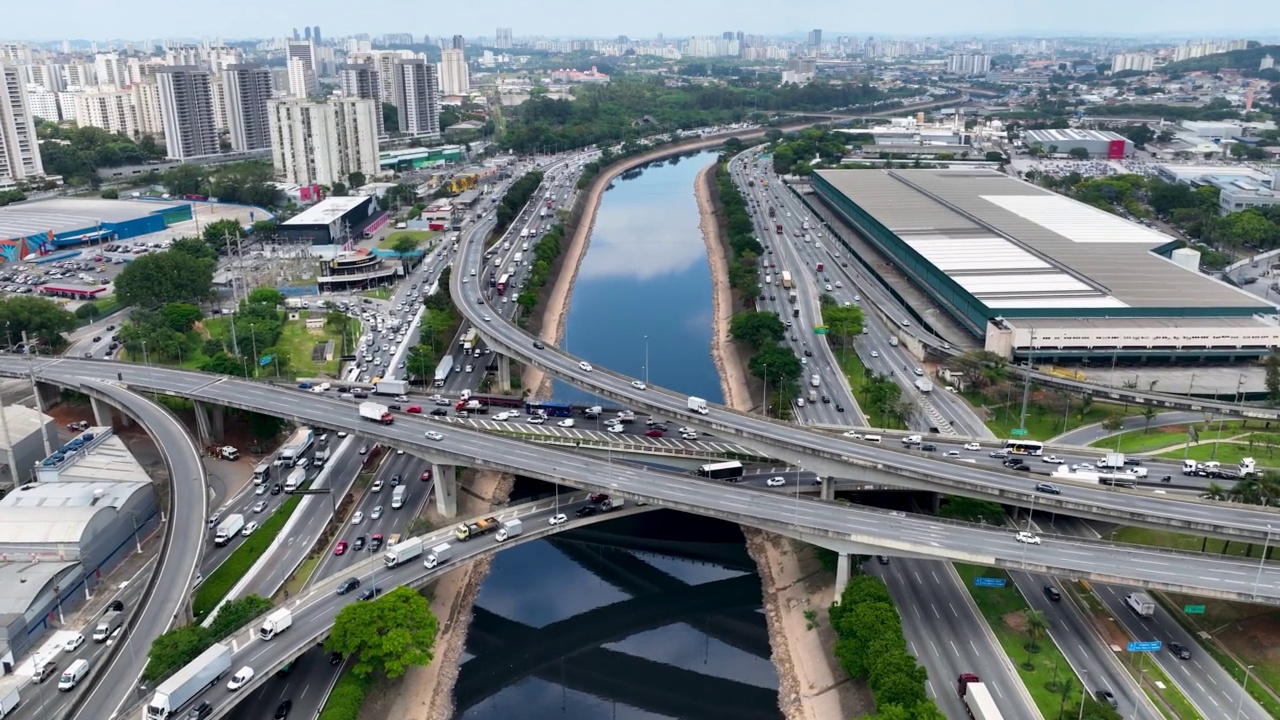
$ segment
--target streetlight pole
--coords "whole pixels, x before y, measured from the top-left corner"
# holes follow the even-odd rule
[[[1257,598],[1258,594],[1258,590],[1268,550],[1270,534],[1272,530],[1272,526],[1268,523],[1266,536],[1264,540],[1264,547],[1260,558],[1254,586],[1254,597]]]
[[[648,337],[646,333],[644,337],[644,354],[643,377],[644,382],[647,386],[649,378],[649,350]]]
[[[1082,720],[1083,716],[1083,712],[1087,695],[1087,676],[1088,670],[1083,668],[1082,673],[1084,677],[1082,677],[1082,682],[1081,697],[1078,716],[1078,720]]]
[[[1246,693],[1247,685],[1251,671],[1254,667],[1253,665],[1249,665],[1244,669],[1246,670],[1244,679],[1242,685],[1237,710],[1235,716],[1235,720],[1239,720],[1241,716],[1244,698]]]

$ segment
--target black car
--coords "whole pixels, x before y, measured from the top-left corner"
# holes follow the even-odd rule
[[[186,716],[187,720],[202,720],[210,716],[214,708],[209,701],[204,701],[192,708],[191,708]]]
[[[344,595],[360,587],[361,584],[359,578],[349,578],[341,582],[336,591],[336,595]]]
[[[402,406],[398,404],[389,404],[389,409],[398,411],[402,410]]]
[[[813,352],[809,349],[804,349],[803,353],[805,357],[811,357],[813,356]]]
[[[278,495],[284,490],[281,484],[277,482],[272,485],[270,492],[273,495]]]
[[[447,416],[448,412],[447,409],[441,408],[433,409],[430,414],[434,416]]]
[[[1056,602],[1060,601],[1062,597],[1061,593],[1054,585],[1044,585],[1043,591],[1046,597],[1050,600]]]
[[[366,539],[364,535],[362,535],[357,537],[353,543],[352,548],[353,551],[359,551],[364,548],[366,543]]]
[[[1007,467],[1015,467],[1023,464],[1022,459],[1018,458],[1008,458],[1003,461],[1003,465]]]
[[[375,599],[382,594],[382,588],[374,586],[375,587],[370,587],[361,592],[357,599],[360,601],[369,601]]]
[[[845,412],[845,409],[843,405],[837,403],[835,407],[836,407],[837,412],[841,412],[841,413]]]
[[[1192,658],[1192,654],[1189,648],[1182,644],[1177,642],[1169,642],[1168,647],[1169,651],[1176,657],[1183,660],[1189,660]]]
[[[927,452],[932,452],[937,450],[936,444],[932,443],[922,443],[919,450]]]
[[[829,396],[825,395],[821,396],[821,401],[825,404],[830,404],[831,400]]]
[[[288,716],[292,708],[292,704],[291,700],[287,699],[280,703],[273,717],[276,720],[285,720]]]
[[[890,565],[890,557],[883,555],[876,555],[877,561],[880,565]]]
[[[117,599],[110,602],[106,608],[106,611],[122,612],[124,609],[124,605],[122,601]]]
[[[575,514],[579,518],[591,516],[598,513],[597,507],[591,506],[585,506],[578,509]]]
[[[542,341],[538,340],[533,340],[533,347],[540,350],[545,349],[545,345]]]
[[[1098,701],[1113,709],[1118,709],[1118,703],[1113,693],[1107,689],[1100,689],[1095,692],[1095,696]]]
[[[1020,464],[1012,467],[1013,471],[1030,472],[1031,470],[1031,466],[1024,464]]]
[[[342,663],[343,659],[342,655],[337,652],[332,652],[329,657],[329,661],[330,665],[338,665]]]

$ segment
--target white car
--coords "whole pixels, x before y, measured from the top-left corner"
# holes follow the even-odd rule
[[[522,412],[518,410],[509,410],[505,412],[505,413],[509,419],[514,419],[522,417]]]
[[[264,483],[257,486],[255,490],[255,495],[265,495],[268,489],[268,486]]]
[[[1061,464],[1062,460],[1058,458],[1054,455],[1050,455],[1042,458],[1043,463],[1057,464]]]
[[[228,690],[233,691],[239,690],[253,679],[255,675],[255,671],[250,666],[245,666],[235,673],[232,678],[227,684]]]
[[[497,421],[504,422],[508,420],[509,416],[507,412],[503,412],[492,416],[491,420]]]
[[[615,424],[607,426],[607,431],[611,433],[625,433],[625,426],[621,424]]]
[[[562,513],[552,516],[549,520],[549,525],[554,526],[564,524],[567,520],[567,516]]]
[[[444,437],[441,433],[434,431],[428,431],[424,433],[424,437],[427,439],[438,442],[442,441]]]
[[[1016,540],[1021,543],[1040,545],[1042,540],[1034,534],[1028,531],[1019,531],[1015,536]]]
[[[872,351],[871,352],[871,357],[873,358],[877,358],[880,356],[879,355],[878,351],[874,350]]]
[[[686,440],[694,440],[698,439],[699,435],[695,432],[688,433],[681,433],[681,437]]]
[[[1086,463],[1079,463],[1071,466],[1071,471],[1091,471],[1095,469],[1094,466]]]
[[[354,513],[351,519],[351,524],[356,525],[360,524],[364,518],[364,514],[361,510]]]
[[[379,519],[382,515],[383,511],[383,506],[380,505],[373,507],[370,513],[370,519],[375,520]]]
[[[981,447],[979,443],[975,442],[970,442],[965,444],[963,449],[967,451],[980,451]]]
[[[682,434],[686,434],[691,433],[696,435],[699,433],[696,429],[686,426],[677,429]]]
[[[847,431],[842,434],[844,438],[845,437],[853,439],[861,439],[864,437],[860,432],[851,430],[852,431]]]
[[[583,361],[578,364],[579,369],[585,372],[590,372],[594,369],[591,364],[585,361]]]
[[[379,493],[383,486],[383,480],[379,478],[380,479],[375,479],[370,488],[371,493]]]
[[[949,450],[944,453],[944,457],[960,457],[961,453],[957,450]]]
[[[631,383],[632,387],[638,390],[646,390],[647,386],[644,382],[636,380]]]
[[[76,634],[65,641],[63,645],[64,651],[70,653],[76,651],[85,641],[83,634]]]
[[[268,502],[264,500],[256,502],[252,507],[252,511],[255,513],[261,513],[266,510],[268,506]]]
[[[562,428],[573,428],[575,425],[575,420],[570,418],[571,419],[565,419],[558,422],[557,425]]]
[[[538,415],[533,415],[526,420],[527,424],[541,424],[545,423],[545,417]]]
[[[244,526],[241,532],[241,536],[249,536],[259,528],[259,523],[255,521],[251,521]]]
[[[786,481],[782,476],[777,476],[769,478],[766,482],[767,487],[779,487],[785,485]]]
[[[483,315],[483,320],[486,322],[491,322],[492,320],[491,316],[488,315],[488,314],[484,314],[486,315]]]

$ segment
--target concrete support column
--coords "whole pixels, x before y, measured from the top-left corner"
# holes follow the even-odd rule
[[[831,476],[827,476],[821,480],[823,480],[820,490],[820,496],[823,501],[833,501],[835,498],[835,487],[836,483],[835,478]]]
[[[198,401],[193,403],[194,407],[194,413],[196,422],[197,438],[199,445],[203,448],[213,444],[213,440],[207,410],[206,404]]]
[[[498,362],[498,377],[500,390],[503,394],[512,392],[511,377],[511,361],[508,357],[502,356]]]
[[[215,441],[221,441],[224,437],[225,408],[222,405],[211,404],[207,405],[209,414],[210,426]]]
[[[41,382],[37,382],[36,386],[37,390],[37,395],[36,400],[38,404],[38,409],[42,411],[46,411],[55,406],[61,402],[61,388],[55,385]]]
[[[94,417],[95,425],[105,427],[112,427],[113,423],[113,409],[107,402],[91,396],[91,406]]]
[[[433,464],[434,486],[437,511],[445,517],[451,518],[457,516],[457,485],[456,466],[449,465]]]
[[[851,570],[851,555],[847,553],[839,553],[838,558],[836,576],[834,604],[840,603],[842,593],[849,582]]]

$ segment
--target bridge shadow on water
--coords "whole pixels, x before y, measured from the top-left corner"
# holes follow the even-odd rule
[[[761,584],[736,526],[663,510],[520,546],[499,554],[477,601],[455,690],[456,718],[470,720],[519,717],[644,718],[779,720],[777,685],[761,602]]]

